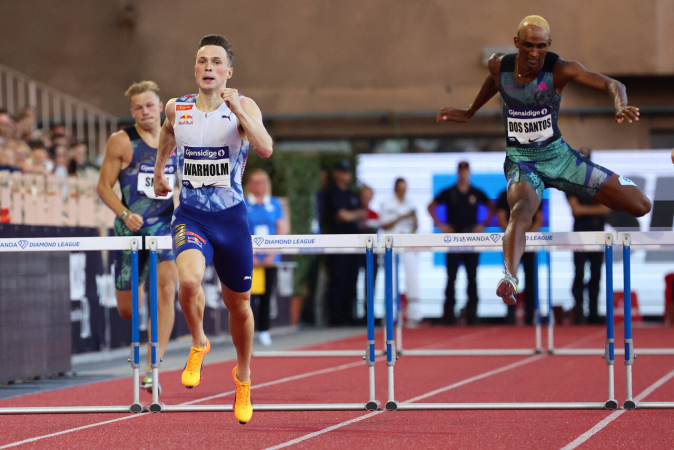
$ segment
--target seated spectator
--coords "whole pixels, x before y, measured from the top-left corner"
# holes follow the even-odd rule
[[[60,145],[53,148],[53,160],[54,168],[53,173],[63,179],[68,178],[68,147]]]
[[[34,109],[28,105],[18,116],[16,122],[16,133],[17,137],[27,142],[33,140],[33,129],[36,123],[36,115]]]
[[[6,170],[12,172],[16,171],[20,171],[20,168],[16,166],[15,159],[14,151],[10,148],[5,146],[6,147],[0,147],[0,171],[4,171]]]
[[[28,167],[29,163],[29,157],[31,150],[28,144],[21,142],[14,147],[15,165],[23,172],[30,171]]]
[[[31,161],[32,171],[36,173],[50,173],[54,170],[54,165],[47,151],[44,147],[38,147],[33,149],[30,154],[29,159]]]
[[[14,138],[16,124],[14,118],[4,109],[0,109],[0,143],[5,144],[9,140]]]

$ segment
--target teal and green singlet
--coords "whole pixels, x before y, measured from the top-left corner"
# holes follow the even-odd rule
[[[132,160],[128,166],[120,171],[118,179],[122,193],[122,202],[131,212],[142,216],[144,222],[142,227],[134,233],[128,229],[123,220],[117,217],[114,223],[114,236],[170,236],[170,223],[174,209],[172,192],[165,198],[157,197],[154,193],[154,169],[158,150],[149,146],[141,137],[134,126],[123,129],[129,136],[133,150]],[[115,255],[116,289],[121,290],[131,290],[131,251],[116,251]],[[149,265],[148,252],[142,250],[139,254],[139,283],[143,283],[149,271]],[[175,152],[166,164],[165,175],[169,180],[170,186],[175,186],[175,180],[177,169]],[[173,250],[159,250],[157,254],[158,263],[165,261],[174,261]]]
[[[546,187],[554,187],[569,194],[591,200],[613,173],[594,163],[572,148],[563,140],[557,124],[561,98],[561,94],[555,91],[553,76],[553,70],[559,56],[548,51],[545,58],[543,67],[537,78],[527,83],[519,83],[515,81],[515,66],[516,54],[508,54],[501,59],[499,91],[503,101],[503,110],[507,139],[507,148],[504,169],[509,188],[514,183],[525,181],[533,187],[540,200]]]

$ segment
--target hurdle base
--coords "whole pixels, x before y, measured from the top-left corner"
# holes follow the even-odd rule
[[[80,413],[84,414],[97,413],[122,413],[137,412],[132,410],[133,405],[131,406],[81,406],[59,407],[22,407],[0,408],[0,415],[40,414],[76,414]]]
[[[376,411],[380,409],[381,407],[381,402],[380,402],[376,400],[371,400],[365,405],[365,409],[368,411]]]
[[[129,409],[131,413],[139,413],[143,411],[144,409],[143,405],[142,405],[139,403],[135,403],[131,405]]]
[[[531,410],[554,409],[605,409],[606,404],[602,402],[552,402],[548,403],[544,402],[536,402],[532,403],[402,403],[398,406],[398,410]]]
[[[633,410],[637,408],[636,402],[632,400],[626,400],[623,404],[623,409],[628,410]]]
[[[148,411],[152,413],[155,413],[162,412],[164,405],[163,403],[153,403],[148,407]]]
[[[635,409],[670,409],[674,408],[674,402],[635,402]]]
[[[604,409],[609,410],[615,410],[618,408],[618,404],[617,400],[613,399],[609,400],[607,400],[604,405]]]
[[[397,401],[393,400],[389,400],[386,404],[385,407],[387,411],[393,411],[398,410],[400,405]]]
[[[538,354],[540,351],[533,349],[461,349],[415,350],[409,350],[402,349],[399,354],[405,356],[525,356]]]
[[[253,405],[253,411],[335,411],[342,410],[365,411],[367,405],[362,403],[346,403],[342,404],[337,403],[333,404],[269,404]],[[233,412],[233,405],[162,405],[162,412]]]

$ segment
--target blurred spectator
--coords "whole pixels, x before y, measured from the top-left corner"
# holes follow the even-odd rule
[[[50,127],[51,135],[51,143],[53,147],[60,145],[70,146],[70,140],[66,134],[66,129],[65,125],[61,124],[54,124]]]
[[[16,126],[15,121],[9,113],[4,109],[0,109],[0,137],[3,144],[9,140],[14,138],[15,130]]]
[[[17,137],[27,142],[33,139],[33,130],[36,123],[36,115],[34,109],[31,107],[26,107],[22,111],[17,118],[16,125],[16,133]]]
[[[0,145],[0,171],[6,170],[12,172],[16,171],[20,171],[20,168],[16,166],[15,155],[12,149],[5,146]]]
[[[263,170],[254,170],[249,174],[244,191],[245,195],[245,201],[248,211],[249,226],[251,234],[260,236],[273,235],[283,235],[288,234],[289,228],[282,206],[278,198],[271,196],[271,182],[267,173]],[[252,309],[257,312],[255,322],[259,332],[258,337],[261,344],[267,346],[272,343],[269,331],[270,325],[270,304],[272,296],[276,295],[277,281],[277,270],[276,265],[280,260],[280,255],[269,254],[254,256],[254,275],[258,269],[264,270],[265,288],[263,295],[251,295],[251,303],[259,305]]]
[[[372,188],[367,185],[362,185],[358,191],[358,196],[361,207],[367,211],[367,216],[365,220],[360,223],[361,230],[360,233],[367,234],[372,234],[376,235],[379,231],[380,225],[379,215],[369,207],[374,195]],[[366,255],[360,255],[359,269],[367,270],[367,259]],[[373,262],[374,263],[373,272],[373,285],[376,285],[376,281],[378,265],[376,255]],[[363,298],[367,299],[367,283],[364,283]]]
[[[589,299],[589,315],[588,322],[594,324],[603,323],[603,319],[598,315],[598,301],[604,252],[574,252],[575,276],[572,288],[572,292],[575,299],[575,324],[581,324],[585,323],[584,304],[584,292],[587,287]],[[567,200],[571,208],[574,219],[574,226],[573,231],[604,231],[605,217],[611,210],[607,207],[579,197],[567,195]],[[586,261],[590,263],[590,279],[586,285],[584,281]],[[591,148],[582,148],[578,151],[590,160]]]
[[[530,252],[525,252],[521,259],[525,275],[524,295],[525,319],[525,324],[529,325],[533,323],[535,308],[535,274],[538,269],[536,268],[534,253]],[[499,226],[504,230],[507,228],[510,216],[510,209],[507,198],[507,188],[499,196],[496,206],[496,210]],[[527,232],[536,232],[540,230],[543,222],[542,205],[539,205],[539,209],[534,216],[531,227]],[[509,305],[507,310],[506,323],[510,324],[514,324],[516,320],[515,314],[517,305]]]
[[[359,224],[367,219],[368,213],[360,204],[358,197],[350,188],[352,178],[351,165],[346,159],[334,164],[332,175],[334,184],[325,195],[324,204],[326,231],[331,234],[356,234],[360,232]],[[328,292],[328,306],[330,314],[329,323],[336,326],[357,324],[356,297],[360,255],[354,254],[329,255],[328,262],[330,277]]]
[[[457,184],[440,192],[428,206],[428,210],[436,227],[444,233],[481,233],[489,223],[494,213],[494,206],[485,193],[470,185],[470,170],[468,162],[463,161],[458,164],[458,179]],[[446,292],[446,298],[442,322],[451,326],[456,323],[455,310],[455,283],[459,265],[462,261],[465,267],[468,280],[468,301],[466,307],[467,323],[471,325],[477,323],[477,309],[478,301],[476,275],[479,258],[479,253],[446,253],[446,265],[448,277]],[[489,209],[486,219],[480,224],[477,223],[477,213],[480,203]],[[435,210],[438,205],[445,205],[447,219],[444,223],[438,218]]]
[[[31,150],[30,146],[28,144],[21,142],[17,142],[14,148],[15,165],[19,167],[22,172],[30,171],[30,160],[29,158]]]
[[[394,184],[394,196],[383,203],[381,209],[381,227],[386,233],[397,234],[408,234],[415,233],[418,227],[417,215],[415,206],[406,199],[407,184],[404,178],[397,178]],[[405,296],[407,301],[406,318],[406,325],[412,328],[416,327],[423,318],[419,303],[418,270],[418,254],[413,252],[406,252],[399,255],[405,274]]]
[[[361,224],[361,233],[368,234],[377,234],[379,227],[379,216],[375,211],[371,210],[369,206],[372,200],[374,193],[371,187],[362,184],[358,191],[358,196],[361,207],[367,211],[367,217]]]
[[[60,145],[54,148],[53,155],[53,164],[54,166],[53,173],[63,179],[68,178],[68,165],[69,161],[68,156],[68,148],[64,146]]]
[[[54,165],[47,151],[44,147],[37,147],[32,149],[29,159],[31,163],[32,169],[33,172],[42,173],[50,173],[53,171]]]

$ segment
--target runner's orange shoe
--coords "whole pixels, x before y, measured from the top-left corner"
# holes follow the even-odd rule
[[[207,340],[207,344],[205,348],[191,347],[189,356],[182,375],[181,381],[184,386],[190,389],[196,386],[200,383],[202,378],[201,374],[203,361],[206,355],[210,350],[210,341]]]
[[[236,391],[234,407],[234,413],[235,417],[239,422],[241,424],[246,424],[252,418],[253,412],[253,407],[250,392],[250,388],[251,384],[250,380],[245,383],[239,382],[236,377],[236,372],[238,365],[233,369],[232,374],[236,387]]]

